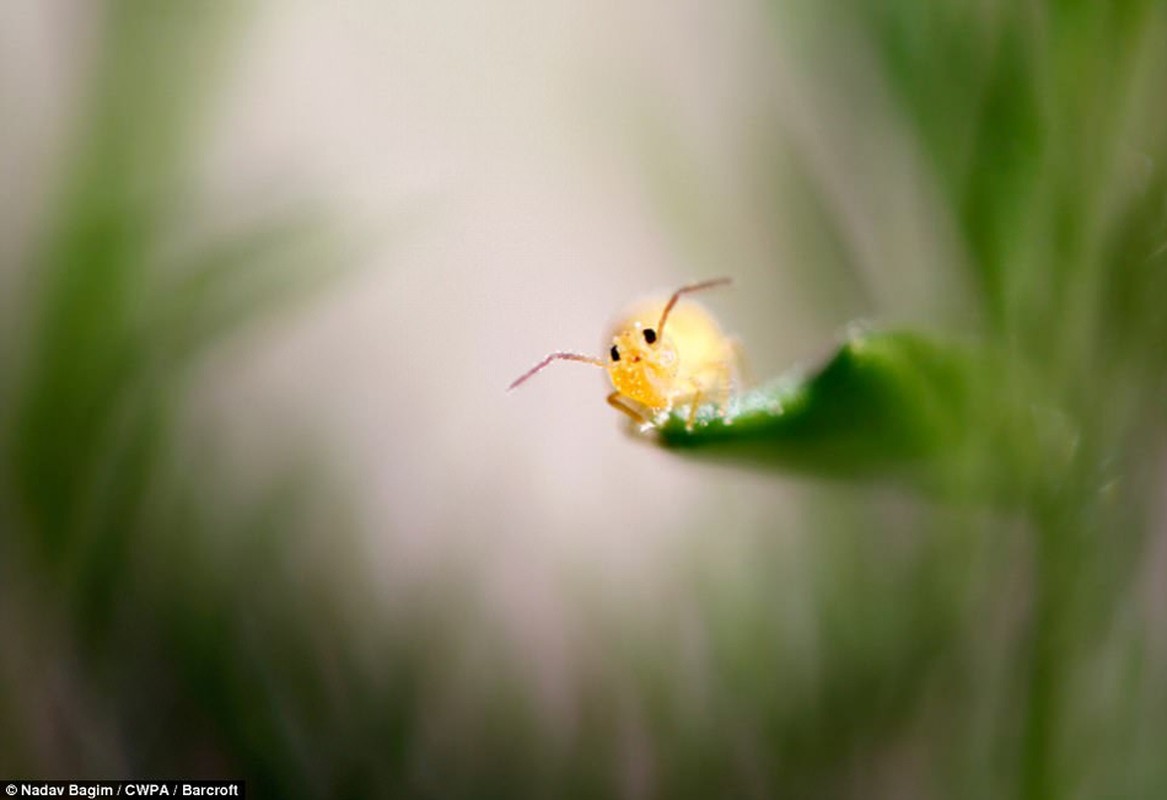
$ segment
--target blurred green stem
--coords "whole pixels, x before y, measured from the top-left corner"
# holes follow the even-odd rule
[[[1053,573],[1051,541],[1059,532],[1056,526],[1043,524],[1036,537],[1037,549],[1033,571],[1033,609],[1029,624],[1028,679],[1025,686],[1026,704],[1023,722],[1023,742],[1020,787],[1020,797],[1032,800],[1044,800],[1056,796],[1051,764],[1054,747],[1052,731],[1056,730],[1057,702],[1059,691],[1056,625],[1061,616],[1059,582]]]

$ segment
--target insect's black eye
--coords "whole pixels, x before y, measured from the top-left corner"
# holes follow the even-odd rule
[[[643,330],[643,335],[646,342],[651,345],[657,340],[657,335],[654,329],[649,328]]]
[[[617,346],[613,345],[610,351],[610,355],[613,362],[616,362],[620,360],[619,352]]]

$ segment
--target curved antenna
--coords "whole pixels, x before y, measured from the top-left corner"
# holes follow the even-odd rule
[[[722,277],[684,286],[675,291],[665,306],[656,329],[658,339],[663,337],[663,330],[668,316],[682,295],[732,283],[731,278],[727,277]]]
[[[601,367],[605,366],[604,362],[600,359],[584,355],[567,352],[556,352],[548,355],[533,367],[510,384],[507,391],[511,391],[556,360],[564,360],[582,362]]]

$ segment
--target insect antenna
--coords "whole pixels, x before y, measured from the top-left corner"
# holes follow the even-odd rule
[[[531,377],[545,368],[555,360],[564,360],[582,362],[601,367],[605,366],[603,361],[597,358],[569,352],[556,352],[548,355],[538,363],[510,384],[508,391],[513,390]]]
[[[675,291],[665,306],[656,329],[656,336],[659,338],[663,336],[663,330],[668,316],[682,295],[732,283],[730,277],[722,277],[684,286]]]

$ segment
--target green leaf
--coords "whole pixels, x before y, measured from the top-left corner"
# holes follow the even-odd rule
[[[723,414],[711,406],[701,409],[690,431],[685,406],[676,410],[653,431],[660,444],[684,455],[718,460],[746,466],[787,470],[823,476],[851,477],[925,470],[933,472],[964,452],[968,432],[980,426],[972,425],[974,380],[981,369],[980,361],[968,348],[936,342],[913,332],[852,332],[825,365],[809,375],[798,370],[735,398]]]

